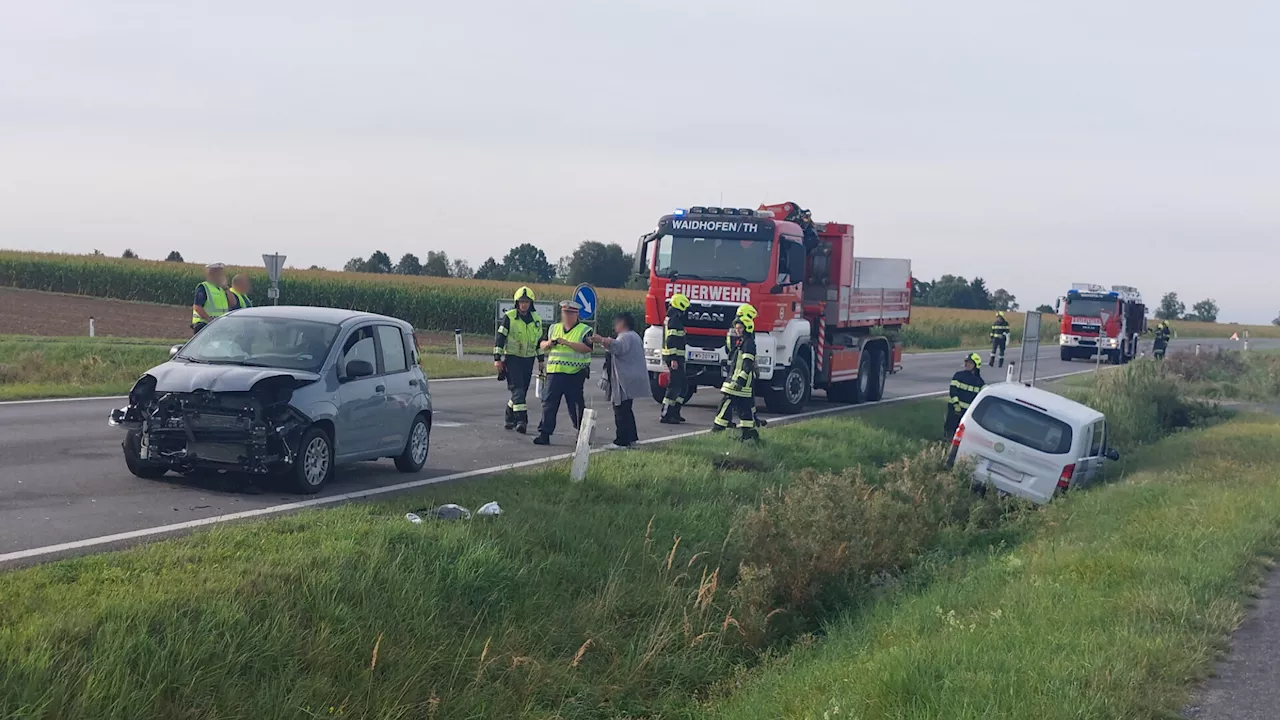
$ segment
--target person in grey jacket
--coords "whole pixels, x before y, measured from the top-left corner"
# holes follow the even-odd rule
[[[614,442],[608,447],[612,449],[630,448],[639,439],[633,409],[633,401],[637,398],[647,397],[649,393],[649,380],[644,358],[643,341],[634,329],[635,321],[632,313],[624,312],[614,317],[615,338],[593,336],[592,341],[605,347],[608,353],[605,365],[605,375],[600,384],[614,408],[616,433]]]

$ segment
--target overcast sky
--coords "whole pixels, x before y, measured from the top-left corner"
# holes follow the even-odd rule
[[[525,240],[541,246],[553,262],[586,238],[631,246],[662,214],[687,205],[797,201],[821,219],[854,223],[859,255],[912,258],[916,276],[978,275],[1013,292],[1024,307],[1050,302],[1074,281],[1137,285],[1153,304],[1170,289],[1187,301],[1216,297],[1226,320],[1268,322],[1280,311],[1280,42],[1280,3],[1170,0],[920,2],[689,0],[405,2],[118,0],[0,0],[0,247],[119,254],[126,246],[155,259],[176,248],[189,260],[257,263],[263,250],[287,253],[290,264],[339,267],[352,255],[443,250],[477,264]]]

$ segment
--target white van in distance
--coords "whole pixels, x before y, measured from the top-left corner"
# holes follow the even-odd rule
[[[1105,415],[1091,408],[1048,391],[1016,383],[1000,383],[984,387],[964,414],[952,441],[951,463],[960,458],[971,458],[975,464],[974,482],[993,486],[998,490],[1042,504],[1049,503],[1057,491],[1087,485],[1098,473],[1104,460],[1119,460],[1119,453],[1107,448],[1107,428]]]

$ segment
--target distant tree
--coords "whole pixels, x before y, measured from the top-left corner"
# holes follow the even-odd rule
[[[571,256],[568,280],[570,284],[588,283],[601,287],[617,288],[624,286],[630,273],[631,260],[619,245],[615,244],[606,245],[595,241],[583,241]]]
[[[524,243],[511,249],[504,258],[502,262],[508,279],[546,283],[550,282],[555,277],[555,268],[549,263],[543,250],[529,243]]]
[[[428,251],[423,267],[423,274],[428,276],[437,277],[449,277],[451,270],[450,260],[444,251]]]
[[[185,262],[181,253],[175,250],[169,252],[165,259],[166,262],[176,262],[181,263]]]
[[[916,278],[912,276],[912,284],[913,304],[920,305],[928,305],[930,294],[933,288],[934,283]]]
[[[1016,311],[1020,305],[1016,301],[1016,297],[1003,288],[999,288],[991,294],[988,309],[1003,311]]]
[[[322,267],[314,264],[307,269],[312,270],[324,270],[326,269]]]
[[[98,249],[94,249],[91,253],[90,255],[94,257],[103,257],[104,253],[100,250]]]
[[[992,302],[990,293],[987,288],[983,279],[976,276],[970,284],[970,290],[972,294],[970,307],[973,309],[992,309]]]
[[[396,274],[407,275],[423,275],[423,268],[422,264],[417,256],[411,253],[405,253],[396,264],[394,271]]]
[[[1206,299],[1194,304],[1192,308],[1193,312],[1183,319],[1211,323],[1216,323],[1219,313],[1219,307],[1214,299]]]
[[[1050,314],[1056,314],[1056,309],[1052,306],[1045,304],[1037,306],[1036,311],[1041,313]]]
[[[503,280],[507,279],[506,268],[495,260],[492,256],[484,261],[474,273],[473,277],[476,279],[487,280]]]
[[[1278,315],[1272,322],[1273,325],[1280,326],[1280,314],[1278,314]]]
[[[966,278],[947,274],[931,283],[928,294],[925,299],[924,305],[939,307],[972,309],[976,307],[973,286]]]
[[[1169,292],[1163,296],[1159,307],[1155,313],[1155,317],[1160,320],[1175,320],[1181,318],[1185,314],[1186,308],[1185,304],[1180,301],[1176,292]]]
[[[560,257],[555,265],[555,276],[552,281],[559,284],[567,284],[569,281],[570,271],[573,255],[566,255]]]
[[[125,249],[121,257],[125,259],[138,259],[138,255],[130,249]]]
[[[393,264],[388,254],[380,250],[373,252],[366,263],[366,272],[384,274],[390,274],[393,269]]]
[[[466,260],[461,258],[454,258],[451,263],[451,276],[458,278],[472,278],[474,275],[474,271]]]
[[[349,272],[369,272],[367,260],[358,257],[354,257],[347,261],[342,270]]]

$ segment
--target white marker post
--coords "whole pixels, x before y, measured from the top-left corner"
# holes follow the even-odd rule
[[[592,409],[586,409],[583,414],[578,435],[577,442],[571,467],[570,478],[572,482],[582,482],[586,476],[590,455],[590,445],[596,421],[596,411]]]
[[[1006,378],[1006,382],[1010,383],[1014,382],[1015,378],[1014,366],[1017,364],[1013,362],[1010,362],[1007,367]]]
[[[1201,344],[1197,343],[1195,347],[1195,355],[1199,356],[1201,353]]]
[[[462,330],[459,328],[455,328],[455,344],[457,360],[462,361],[463,359],[463,353]]]
[[[89,337],[91,338],[95,337],[95,320],[91,315],[89,318]]]

